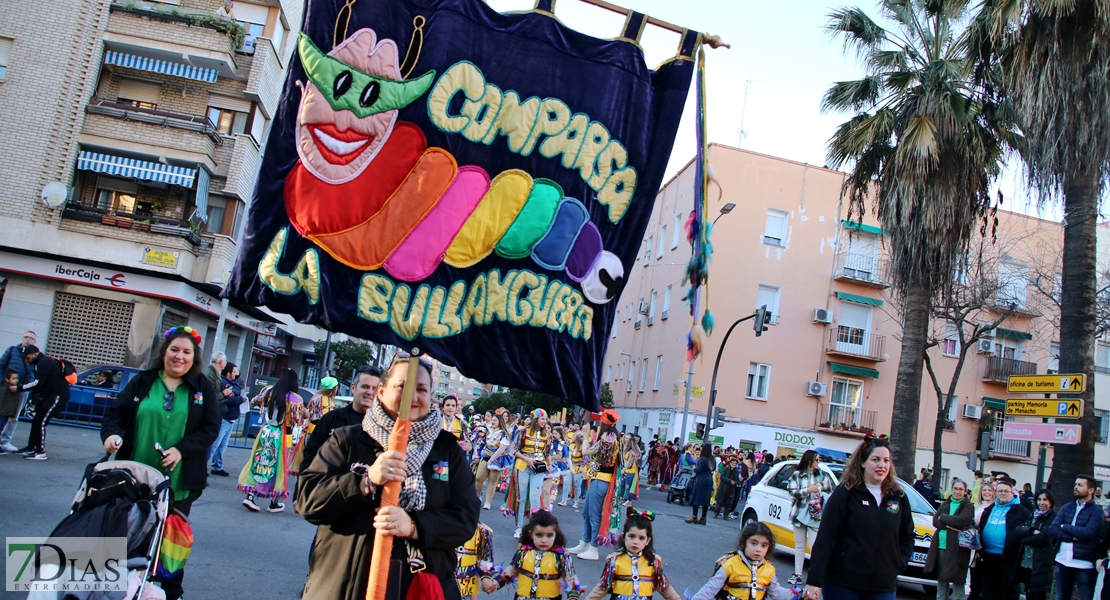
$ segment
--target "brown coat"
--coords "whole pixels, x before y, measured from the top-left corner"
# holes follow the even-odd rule
[[[933,517],[933,523],[937,530],[932,539],[924,569],[926,573],[935,574],[938,579],[962,585],[965,581],[971,554],[971,550],[959,547],[957,539],[958,532],[974,522],[974,508],[969,499],[965,496],[955,514],[951,514],[951,503],[956,501],[952,499],[945,500]],[[936,561],[939,554],[939,533],[947,528],[945,558],[944,563],[938,566]]]

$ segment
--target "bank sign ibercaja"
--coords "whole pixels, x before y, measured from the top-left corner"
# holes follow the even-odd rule
[[[415,346],[481,381],[551,393],[596,409],[603,356],[619,295],[637,255],[670,152],[693,72],[691,56],[701,37],[693,31],[684,36],[675,58],[651,71],[634,39],[601,40],[574,33],[542,10],[501,16],[479,0],[380,0],[354,3],[311,2],[269,136],[241,251],[228,292],[233,298],[293,315],[299,321],[404,348]]]

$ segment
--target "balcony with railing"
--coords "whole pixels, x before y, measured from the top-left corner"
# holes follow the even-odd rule
[[[233,21],[220,19],[211,13],[196,13],[177,9],[165,10],[165,6],[158,4],[114,2],[110,7],[111,16],[105,37],[108,49],[150,58],[215,70],[224,76],[234,76],[237,66],[234,51],[242,42],[244,35],[242,27]]]
[[[885,352],[885,336],[867,333],[865,330],[842,326],[830,328],[826,348],[827,354],[845,356],[876,362],[884,362],[887,358]]]
[[[854,283],[873,288],[886,288],[890,286],[889,260],[875,255],[849,252],[842,252],[836,256],[834,278],[839,281]]]
[[[236,194],[242,202],[250,202],[254,189],[257,177],[261,155],[260,148],[249,134],[236,134],[233,138],[233,148],[228,166],[226,183],[224,187],[224,192]]]
[[[1037,364],[1019,360],[992,356],[988,359],[985,372],[982,380],[994,382],[1006,383],[1009,377],[1013,375],[1033,375],[1037,374]]]
[[[1028,458],[1030,454],[1031,443],[1027,441],[1013,440],[1002,439],[1002,433],[997,431],[991,436],[990,449],[993,454],[998,454],[1016,457]]]
[[[864,410],[853,406],[829,403],[820,403],[819,408],[817,428],[823,430],[839,434],[862,437],[873,432],[876,425],[877,411]]]
[[[95,98],[86,108],[87,116],[81,133],[84,138],[96,146],[116,147],[154,156],[169,156],[178,160],[214,165],[217,145],[224,143],[212,124],[203,116],[179,114],[149,109],[143,109]]]
[[[199,229],[186,221],[146,214],[113,211],[71,202],[64,209],[62,215],[63,219],[71,219],[93,223],[99,223],[105,226],[159,235],[183,238],[194,246],[201,244]]]

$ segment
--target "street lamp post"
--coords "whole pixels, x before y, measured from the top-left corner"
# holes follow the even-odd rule
[[[686,381],[686,386],[683,415],[680,442],[680,444],[685,444],[686,440],[689,412],[689,408],[691,400],[692,379],[694,372],[694,367],[693,360],[691,360]],[[730,213],[736,207],[735,203],[729,202],[722,206],[718,215],[713,222],[714,225],[720,217]],[[709,414],[707,412],[707,420]]]

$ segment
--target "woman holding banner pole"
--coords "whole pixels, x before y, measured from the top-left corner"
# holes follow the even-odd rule
[[[339,428],[332,434],[308,469],[302,473],[297,492],[299,509],[303,518],[319,526],[303,599],[361,600],[365,598],[376,530],[392,536],[393,543],[388,598],[405,597],[414,581],[422,572],[434,577],[447,600],[461,598],[454,578],[455,548],[469,540],[477,526],[480,504],[468,462],[454,435],[443,430],[439,411],[430,410],[431,364],[420,361],[410,415],[412,426],[406,453],[387,451],[389,434],[399,413],[408,361],[417,359],[401,352],[382,376],[376,403],[368,410],[361,427]],[[402,482],[398,507],[381,508],[380,492],[387,482]],[[414,558],[423,562],[424,569],[417,567]]]

